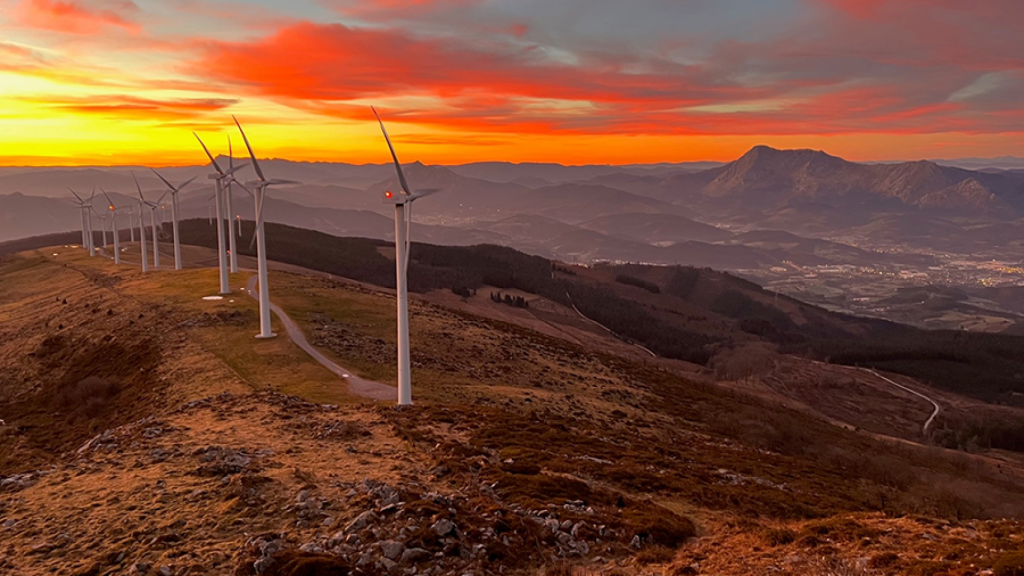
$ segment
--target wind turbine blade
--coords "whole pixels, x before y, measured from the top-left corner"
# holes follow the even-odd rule
[[[193,133],[201,145],[204,151],[209,158],[216,171],[220,174],[223,174],[223,171],[221,170],[214,157],[198,135],[199,134]]]
[[[254,233],[250,242],[249,248],[250,252],[253,249],[255,242],[260,231],[263,220],[263,205],[266,193],[265,189],[257,189],[257,193],[259,194],[259,201],[257,205],[257,211],[255,221]]]
[[[107,200],[109,204],[112,208],[114,204],[112,200],[106,192],[101,186],[100,189],[102,193]]]
[[[172,191],[176,194],[186,187],[191,183],[197,178],[197,176],[193,176],[193,177],[187,180]]]
[[[408,272],[408,268],[411,250],[411,223],[412,201],[406,204],[406,235],[405,258],[403,265],[403,267],[406,273]]]
[[[174,186],[165,178],[158,172],[154,169],[149,169],[161,180],[166,184],[168,188],[173,190]]]
[[[142,202],[146,203],[146,201],[144,197],[142,192],[141,187],[133,171],[132,170],[131,174],[136,185],[140,199]]]
[[[69,190],[81,204],[84,204],[84,201],[73,189],[69,188]]]
[[[228,139],[229,149],[229,174],[233,169],[233,152],[231,139],[229,134],[227,138]]]
[[[169,191],[166,191],[160,196],[156,202],[156,204],[160,204],[167,195],[168,194],[172,192],[172,190],[167,190]]]
[[[250,189],[240,182],[236,180],[233,183],[238,186],[251,196],[254,196],[254,193]]]
[[[94,184],[91,195],[89,199],[90,201],[94,198],[96,190],[96,186]]]
[[[411,192],[404,174],[402,167],[384,124],[381,119],[375,108],[371,105],[371,109],[378,121],[393,159],[398,175],[403,194],[410,194]]]
[[[298,184],[301,182],[291,180],[279,179],[274,179],[267,181],[267,185],[279,185],[294,184]]]
[[[245,167],[249,164],[248,162],[244,162],[236,167],[232,168],[227,172],[226,171],[225,175],[229,175]]]
[[[261,181],[265,181],[266,179],[259,165],[255,155],[245,133],[236,117],[232,115],[232,117],[240,131],[253,163],[253,167]]]
[[[442,190],[442,189],[438,188],[433,189],[423,189],[417,190],[415,194],[413,195],[413,199],[417,199],[432,195]]]

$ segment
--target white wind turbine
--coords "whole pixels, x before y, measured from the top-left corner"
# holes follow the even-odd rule
[[[80,212],[80,217],[82,229],[82,247],[91,253],[91,231],[89,227],[88,212],[90,205],[77,194],[74,190],[69,188],[76,200],[72,200],[79,206]]]
[[[154,205],[146,201],[144,197],[138,181],[133,172],[132,174],[133,178],[135,182],[140,200],[139,205],[140,210],[139,223],[139,227],[141,246],[141,250],[142,272],[148,272],[149,268],[148,262],[147,245],[144,218],[145,206],[150,205],[152,215]],[[158,253],[154,248],[154,268],[159,266],[157,259]],[[153,229],[154,245],[156,245],[156,228],[154,219]]]
[[[438,189],[427,189],[414,192],[410,189],[400,162],[384,125],[377,111],[370,107],[379,123],[395,165],[401,189],[397,195],[389,191],[385,192],[384,202],[395,206],[396,281],[397,303],[398,355],[398,405],[412,405],[410,348],[409,339],[407,277],[410,247],[409,229],[411,224],[412,203],[418,199],[436,192]]]
[[[156,202],[160,203],[167,194],[171,194],[172,221],[175,263],[175,270],[182,270],[179,232],[178,193],[194,180],[195,176],[185,182],[177,187],[173,186],[170,182],[155,170],[151,169],[167,186],[169,190]]]
[[[240,131],[253,164],[258,180],[249,183],[254,189],[252,193],[255,200],[255,228],[250,250],[254,242],[257,247],[260,320],[260,333],[256,338],[271,338],[275,336],[271,330],[270,306],[264,223],[264,202],[267,188],[273,185],[298,183],[293,181],[277,179],[267,180],[259,165],[252,148],[237,118],[233,118]]]
[[[226,215],[228,227],[229,249],[229,267],[231,273],[238,273],[238,262],[235,230],[237,229],[239,237],[241,233],[240,221],[234,216],[233,205],[233,192],[232,185],[234,179],[233,177],[226,182],[225,194],[226,204]],[[233,151],[230,136],[228,136],[229,154],[228,156],[229,166],[228,174],[233,174],[235,169],[233,162]]]
[[[159,269],[160,264],[159,257],[158,231],[157,218],[157,212],[158,204],[145,200],[139,182],[132,171],[132,175],[137,187],[140,199],[144,205],[148,206],[150,210],[153,248],[153,264],[154,268]],[[140,211],[143,210],[142,205],[140,205]],[[139,228],[144,231],[144,226]]]
[[[113,234],[114,254],[114,258],[115,264],[120,264],[120,253],[119,230],[117,226],[117,211],[122,210],[126,208],[131,209],[131,206],[115,207],[114,203],[105,190],[101,187],[101,191],[108,201],[108,208],[111,218],[111,226]],[[129,227],[132,225],[129,222]]]
[[[215,180],[215,196],[214,194],[217,228],[219,276],[220,282],[220,294],[226,294],[230,292],[228,272],[228,267],[225,242],[223,218],[224,214],[223,197],[224,185],[228,182],[232,181],[234,172],[244,167],[244,164],[231,168],[226,172],[222,170],[214,157],[198,135],[194,133],[215,170],[215,174],[210,174],[207,178]]]

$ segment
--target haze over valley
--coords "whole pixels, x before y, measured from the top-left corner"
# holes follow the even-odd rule
[[[760,146],[727,164],[692,163],[626,166],[571,166],[491,162],[451,166],[407,165],[408,174],[422,187],[444,191],[413,213],[417,241],[446,245],[498,244],[573,263],[624,262],[705,267],[732,271],[777,291],[836,310],[940,328],[998,331],[1012,328],[1022,320],[1018,296],[1024,288],[1024,173],[986,166],[977,171],[928,161],[878,164],[857,164],[814,150],[781,150]],[[387,165],[357,165],[266,160],[275,173],[303,183],[270,191],[267,220],[344,236],[392,239],[395,230],[380,195],[399,186]],[[66,200],[68,187],[87,180],[127,202],[133,168],[8,168],[0,170],[0,213],[5,218],[1,241],[67,230],[75,226],[75,206]],[[209,216],[209,185],[197,180],[181,194],[181,211],[185,218]],[[252,220],[254,211],[248,197],[239,191],[235,216]],[[165,169],[167,175],[182,180],[202,174],[202,166]],[[156,191],[163,185],[148,170],[135,169],[145,189]],[[983,161],[975,158],[962,163],[978,167]],[[1007,160],[993,159],[991,165],[1007,165]]]

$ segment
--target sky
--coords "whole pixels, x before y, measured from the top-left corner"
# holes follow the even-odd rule
[[[377,164],[389,160],[370,108],[374,104],[385,118],[403,161],[449,164],[489,160],[621,164],[733,159],[755,145],[821,149],[856,161],[1024,155],[1024,2],[1013,0],[272,0],[0,0],[0,165],[177,165],[203,162],[194,131],[218,152],[227,152],[229,134],[240,145],[231,115],[241,120],[259,157]]]

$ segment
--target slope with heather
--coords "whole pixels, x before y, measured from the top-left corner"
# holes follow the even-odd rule
[[[525,573],[572,564],[640,573],[655,565],[705,564],[719,574],[744,573],[730,563],[738,537],[757,543],[757,562],[855,561],[844,539],[862,528],[911,535],[927,530],[938,541],[906,551],[902,538],[879,539],[863,551],[872,558],[902,552],[900,567],[923,566],[943,550],[961,550],[961,557],[946,557],[949,568],[994,565],[1020,542],[1012,523],[972,519],[1024,515],[1024,488],[988,460],[878,439],[751,395],[692,381],[668,369],[502,322],[414,300],[412,311],[417,407],[403,411],[361,403],[285,340],[255,341],[254,303],[249,299],[202,300],[216,285],[215,274],[205,268],[142,274],[134,268],[54,248],[6,257],[0,264],[7,291],[0,306],[6,332],[0,353],[13,372],[3,380],[4,445],[18,445],[29,458],[0,467],[0,568],[20,574],[103,574],[131,569],[186,573],[294,574],[419,569],[440,573]],[[274,271],[270,276],[275,300],[303,326],[312,342],[369,378],[393,380],[393,299],[386,291],[337,279]],[[97,397],[79,384],[91,377],[107,382],[106,392],[82,414],[79,403],[33,407],[44,398],[69,389]],[[95,351],[104,344],[151,350],[130,364],[146,368],[137,375]],[[933,530],[898,519],[911,511],[946,529]],[[969,531],[979,546],[968,550],[957,542]],[[209,257],[189,247],[190,262]],[[39,278],[53,279],[46,291],[38,290]],[[232,278],[233,287],[244,285],[246,274]]]

